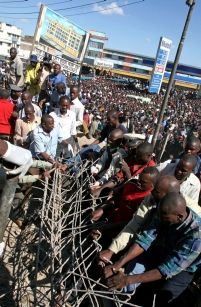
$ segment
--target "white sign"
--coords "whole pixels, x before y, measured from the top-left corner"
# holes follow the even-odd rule
[[[94,61],[94,65],[103,67],[108,68],[113,68],[114,66],[113,62],[111,61],[106,60],[102,59],[100,59],[96,58]]]
[[[153,70],[149,88],[149,92],[152,93],[159,93],[161,88],[162,82],[166,67],[170,51],[172,45],[172,41],[171,40],[164,37],[161,37],[158,48],[156,57],[155,64]]]
[[[59,63],[61,66],[63,71],[64,70],[73,73],[77,75],[79,75],[80,69],[80,65],[76,63],[70,61],[51,54],[52,58],[52,61],[55,62]],[[37,55],[39,60],[42,61],[45,56],[46,54],[47,56],[47,52],[36,47],[33,53]]]

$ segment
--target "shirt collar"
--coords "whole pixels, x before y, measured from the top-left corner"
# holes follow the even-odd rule
[[[65,115],[61,114],[60,109],[57,109],[59,110],[55,110],[57,111],[55,112],[57,116],[62,117],[60,118],[64,117],[68,117],[70,114],[69,115],[69,110],[67,110],[67,113]]]
[[[72,103],[77,102],[75,101],[79,101],[78,97],[77,96],[73,101],[72,99]]]
[[[46,136],[50,136],[52,131],[53,131],[53,130],[49,133],[45,132],[42,127],[41,124],[38,128],[38,132],[44,134]]]
[[[186,208],[187,214],[188,214],[186,218],[183,222],[184,223],[179,224],[176,228],[177,231],[179,231],[183,229],[184,228],[189,225],[192,219],[192,211],[188,208]]]

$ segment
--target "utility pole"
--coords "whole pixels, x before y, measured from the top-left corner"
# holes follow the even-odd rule
[[[80,57],[80,69],[78,79],[78,87],[80,87],[81,81],[82,70],[84,59],[86,55],[87,49],[89,44],[90,36],[91,36],[89,32],[88,34],[87,32],[85,42],[83,48],[82,53]]]
[[[189,7],[188,13],[186,19],[182,34],[180,40],[175,58],[175,59],[171,73],[166,91],[163,102],[162,103],[158,118],[156,129],[155,129],[153,137],[152,142],[153,147],[155,147],[158,136],[163,118],[165,110],[167,106],[169,95],[174,81],[174,77],[176,72],[180,57],[183,47],[184,43],[187,33],[189,25],[192,15],[195,3],[195,0],[187,0],[186,3]]]

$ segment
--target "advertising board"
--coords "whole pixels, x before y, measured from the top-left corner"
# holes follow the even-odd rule
[[[154,67],[152,73],[152,75],[149,86],[149,92],[152,93],[159,93],[161,88],[162,82],[166,67],[169,56],[170,50],[172,45],[172,41],[169,39],[161,36],[158,48],[155,62]]]
[[[67,60],[63,58],[53,49],[46,48],[45,46],[40,45],[34,48],[34,55],[35,53],[38,57],[39,61],[42,61],[45,56],[50,55],[51,55],[51,58],[52,62],[55,62],[60,64],[63,70],[67,71],[74,74],[78,75],[80,71],[80,65],[79,63],[75,63],[71,61]]]
[[[108,60],[106,60],[99,58],[95,58],[94,63],[94,65],[99,66],[105,68],[113,68],[114,66],[113,62]]]
[[[43,5],[41,5],[40,13],[37,24],[35,35],[35,43],[43,44],[57,50],[63,55],[70,58],[70,59],[79,61],[82,56],[83,50],[86,44],[86,40],[87,40],[89,36],[87,31],[76,25],[64,17],[60,15],[54,11]]]

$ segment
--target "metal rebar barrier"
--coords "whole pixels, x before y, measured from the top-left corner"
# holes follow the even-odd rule
[[[19,231],[10,223],[6,232],[7,244],[4,259],[5,264],[9,262],[9,269],[11,277],[10,293],[15,303],[20,307],[27,307],[31,306],[40,307],[52,306],[56,307],[63,306],[83,307],[116,306],[123,306],[127,301],[127,306],[135,306],[131,303],[129,303],[130,295],[117,291],[110,292],[102,280],[101,275],[94,277],[92,266],[98,253],[101,249],[101,245],[91,237],[92,224],[90,222],[90,213],[97,205],[96,201],[90,194],[88,185],[94,181],[90,174],[88,163],[83,163],[80,167],[79,171],[75,176],[69,173],[61,174],[57,169],[54,173],[53,180],[39,181],[33,189],[33,194],[24,206],[26,213],[27,224],[24,230]]]

